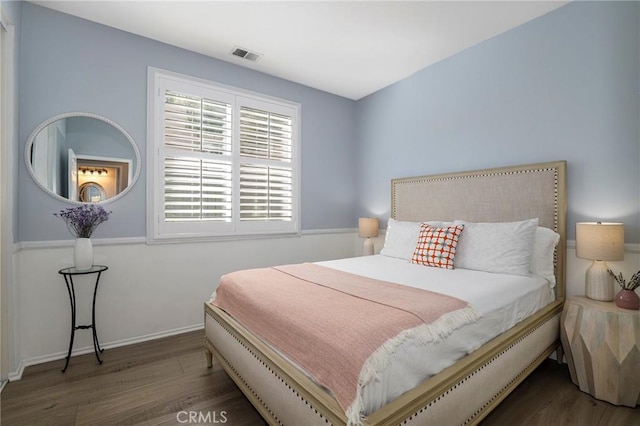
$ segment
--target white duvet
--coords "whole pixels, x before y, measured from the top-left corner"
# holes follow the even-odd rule
[[[554,300],[553,290],[544,278],[537,276],[523,276],[491,273],[461,269],[448,270],[412,264],[406,260],[379,255],[375,255],[316,263],[323,266],[360,275],[446,294],[467,301],[481,317],[478,322],[461,327],[442,342],[418,346],[409,339],[398,348],[389,367],[378,375],[378,379],[363,388],[364,414],[372,413],[387,403],[450,365],[543,307]]]

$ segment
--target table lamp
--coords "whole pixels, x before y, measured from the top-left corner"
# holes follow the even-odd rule
[[[371,237],[377,237],[379,230],[379,220],[376,218],[359,218],[359,236],[365,238],[363,250],[363,255],[370,255],[374,254],[374,246]]]
[[[616,261],[624,259],[624,224],[620,223],[586,222],[576,223],[576,255],[580,258],[594,260],[586,272],[585,283],[585,294],[587,298],[603,301],[612,301],[614,297],[614,282],[608,271],[607,261]]]

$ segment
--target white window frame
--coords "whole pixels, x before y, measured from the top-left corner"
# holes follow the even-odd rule
[[[301,106],[297,103],[218,83],[152,67],[148,67],[147,132],[147,239],[148,243],[161,242],[175,242],[197,240],[206,240],[252,238],[260,236],[300,235],[300,156],[300,128]],[[164,221],[164,98],[166,89],[207,97],[208,93],[213,99],[226,101],[234,105],[233,124],[232,128],[233,144],[231,159],[233,165],[232,208],[232,222],[221,222],[173,223]],[[239,179],[241,158],[238,140],[239,130],[239,109],[241,104],[247,107],[247,103],[275,113],[285,113],[293,118],[292,135],[292,157],[290,165],[292,170],[292,221],[240,221],[239,207],[240,199],[239,194],[240,184]]]

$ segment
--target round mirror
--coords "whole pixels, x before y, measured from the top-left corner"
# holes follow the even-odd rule
[[[79,191],[79,195],[80,201],[90,203],[97,203],[106,199],[106,192],[103,187],[99,184],[94,182],[86,182],[80,185]]]
[[[54,197],[74,204],[112,201],[124,195],[137,181],[140,171],[140,153],[131,136],[117,124],[103,117],[87,113],[75,112],[62,114],[51,118],[36,128],[30,136],[25,147],[25,161],[30,175],[41,188]]]

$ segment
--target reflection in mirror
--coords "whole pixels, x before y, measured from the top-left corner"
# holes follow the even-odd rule
[[[80,201],[84,202],[93,203],[97,203],[107,198],[106,192],[103,187],[99,184],[94,182],[86,182],[81,184],[79,188],[79,197]]]
[[[115,123],[103,117],[86,113],[67,113],[49,119],[36,128],[30,137],[25,148],[25,161],[29,172],[39,186],[55,197],[73,203],[89,202],[94,203],[117,199],[129,190],[138,178],[140,167],[140,155],[137,147],[127,132]]]

